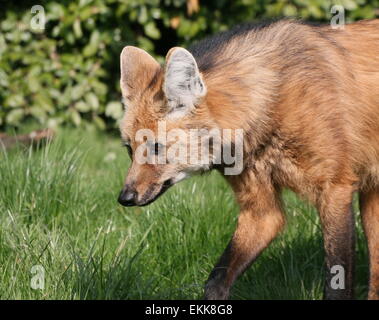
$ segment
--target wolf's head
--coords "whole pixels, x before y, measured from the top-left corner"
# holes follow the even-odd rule
[[[132,162],[125,183],[124,187],[119,196],[119,202],[124,206],[145,205],[153,201],[171,186],[194,173],[209,169],[217,156],[215,151],[220,148],[218,128],[209,112],[206,101],[207,87],[202,75],[192,54],[185,49],[177,47],[172,49],[168,52],[164,66],[160,65],[155,59],[146,52],[136,47],[126,46],[121,53],[121,78],[120,82],[125,108],[125,113],[120,126],[123,141],[129,152]]]

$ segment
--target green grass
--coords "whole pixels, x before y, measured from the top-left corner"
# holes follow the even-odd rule
[[[127,153],[117,138],[100,133],[66,129],[59,132],[57,139],[47,147],[34,150],[15,149],[7,153],[0,150],[0,299],[197,299],[202,297],[202,289],[210,271],[229,240],[235,227],[238,210],[231,191],[221,176],[215,173],[185,181],[172,188],[152,205],[141,208],[122,208],[116,200],[129,164]],[[322,298],[323,268],[322,238],[317,214],[311,206],[298,200],[293,193],[286,192],[284,196],[287,215],[287,225],[285,230],[237,282],[232,291],[232,299],[318,299]],[[367,290],[367,253],[358,218],[358,231],[356,293],[359,298],[364,298]],[[32,289],[30,283],[33,276],[30,269],[35,265],[42,265],[45,270],[45,286],[43,290]]]

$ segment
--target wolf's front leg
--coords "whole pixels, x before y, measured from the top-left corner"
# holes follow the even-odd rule
[[[324,299],[353,299],[354,295],[354,271],[355,249],[355,234],[354,215],[352,209],[352,203],[353,188],[348,185],[330,187],[322,193],[318,206],[320,216],[323,230],[326,272],[326,279],[324,291]]]
[[[379,300],[379,188],[375,188],[366,190],[362,190],[360,194],[360,210],[365,234],[368,242],[369,256],[370,277],[369,286],[369,292],[368,299],[372,299]]]
[[[236,191],[241,208],[237,228],[229,244],[210,275],[205,288],[205,299],[227,299],[229,295],[229,291],[233,283],[236,279],[258,256],[269,244],[274,238],[282,227],[284,223],[284,218],[282,214],[279,198],[273,188],[266,185],[255,184],[252,190],[251,186],[244,188],[243,192]]]

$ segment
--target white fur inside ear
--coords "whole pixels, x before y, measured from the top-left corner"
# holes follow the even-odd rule
[[[199,71],[195,60],[191,53],[182,48],[179,48],[174,50],[172,54],[169,57],[166,68],[164,87],[164,91],[168,100],[170,116],[179,117],[184,115],[191,111],[199,101],[206,93],[206,88]]]

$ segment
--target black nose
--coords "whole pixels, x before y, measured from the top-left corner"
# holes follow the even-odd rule
[[[135,206],[136,204],[137,193],[134,189],[127,186],[120,192],[119,198],[118,196],[118,201],[121,205],[126,206]]]

